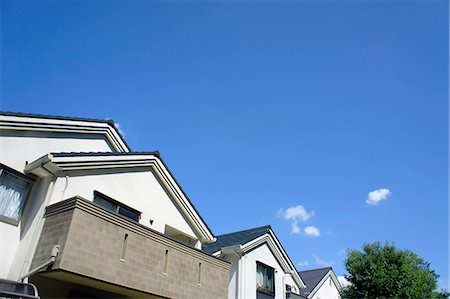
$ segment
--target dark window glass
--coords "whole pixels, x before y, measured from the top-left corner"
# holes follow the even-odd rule
[[[273,295],[275,294],[274,270],[275,269],[264,264],[257,262],[257,285],[256,283],[257,290],[268,294]]]
[[[117,205],[99,196],[95,196],[93,202],[105,209],[110,211],[112,212],[116,212],[117,210]]]
[[[121,206],[119,206],[118,209],[118,213],[132,220],[137,221],[139,220],[139,215],[132,211]]]
[[[127,218],[128,219],[138,222],[140,217],[140,212],[136,211],[131,208],[129,208],[113,199],[108,197],[109,196],[104,195],[99,192],[95,191],[94,193],[94,197],[93,202],[99,206],[109,211]]]

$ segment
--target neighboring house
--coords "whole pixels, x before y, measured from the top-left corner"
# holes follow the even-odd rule
[[[331,266],[330,267],[322,268],[303,271],[298,272],[305,283],[307,287],[301,290],[301,296],[305,298],[312,299],[335,299],[340,298],[339,293],[342,288]]]
[[[290,259],[269,225],[260,227],[228,234],[217,236],[217,241],[203,247],[203,250],[211,254],[231,263],[228,298],[245,299],[250,299],[254,298],[258,299],[275,298],[279,299],[290,298],[299,298],[300,289],[305,287],[303,282]]]
[[[112,122],[100,120],[2,112],[0,119],[0,278],[29,281],[35,284],[42,298],[227,298],[230,264],[200,250],[206,245],[212,243],[215,239],[212,233],[161,158],[158,152],[132,152]]]

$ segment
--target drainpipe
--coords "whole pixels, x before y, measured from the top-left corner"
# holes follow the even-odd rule
[[[54,263],[59,252],[60,248],[60,246],[58,245],[54,245],[56,246],[53,246],[50,259],[45,262],[42,264],[29,271],[29,272],[23,275],[19,278],[23,283],[26,278],[27,280],[29,279],[27,278],[43,269],[45,269]]]
[[[45,212],[45,208],[48,204],[52,197],[56,182],[58,177],[46,168],[45,165],[51,161],[46,162],[41,164],[41,168],[48,172],[53,177],[49,183],[47,191],[41,207],[39,209],[36,222],[36,227],[31,240],[28,251],[25,258],[21,272],[22,273],[28,273],[25,271],[30,271],[31,261],[35,253],[37,246],[38,241],[42,231],[45,219],[44,216]],[[24,277],[22,280],[28,281],[28,277],[24,274],[20,277]]]

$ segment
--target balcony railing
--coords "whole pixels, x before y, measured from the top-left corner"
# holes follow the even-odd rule
[[[75,197],[46,207],[45,222],[37,247],[31,268],[38,265],[47,260],[54,245],[60,245],[60,251],[53,265],[46,271],[57,273],[64,272],[66,277],[68,273],[103,282],[140,291],[157,296],[173,298],[228,298],[228,280],[230,264],[209,255],[197,249],[190,247],[142,225],[105,210],[80,197]]]

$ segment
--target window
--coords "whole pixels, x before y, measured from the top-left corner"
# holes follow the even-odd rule
[[[0,217],[4,220],[15,223],[19,221],[22,209],[32,182],[32,180],[26,176],[0,163]]]
[[[270,295],[274,295],[275,293],[274,272],[274,268],[268,266],[259,262],[257,262],[257,275],[256,280],[257,280],[256,284],[257,290],[258,291],[266,293]]]
[[[140,212],[117,201],[97,191],[94,191],[94,197],[93,202],[104,209],[105,209],[114,213],[122,216],[130,220],[138,222],[140,217]]]

